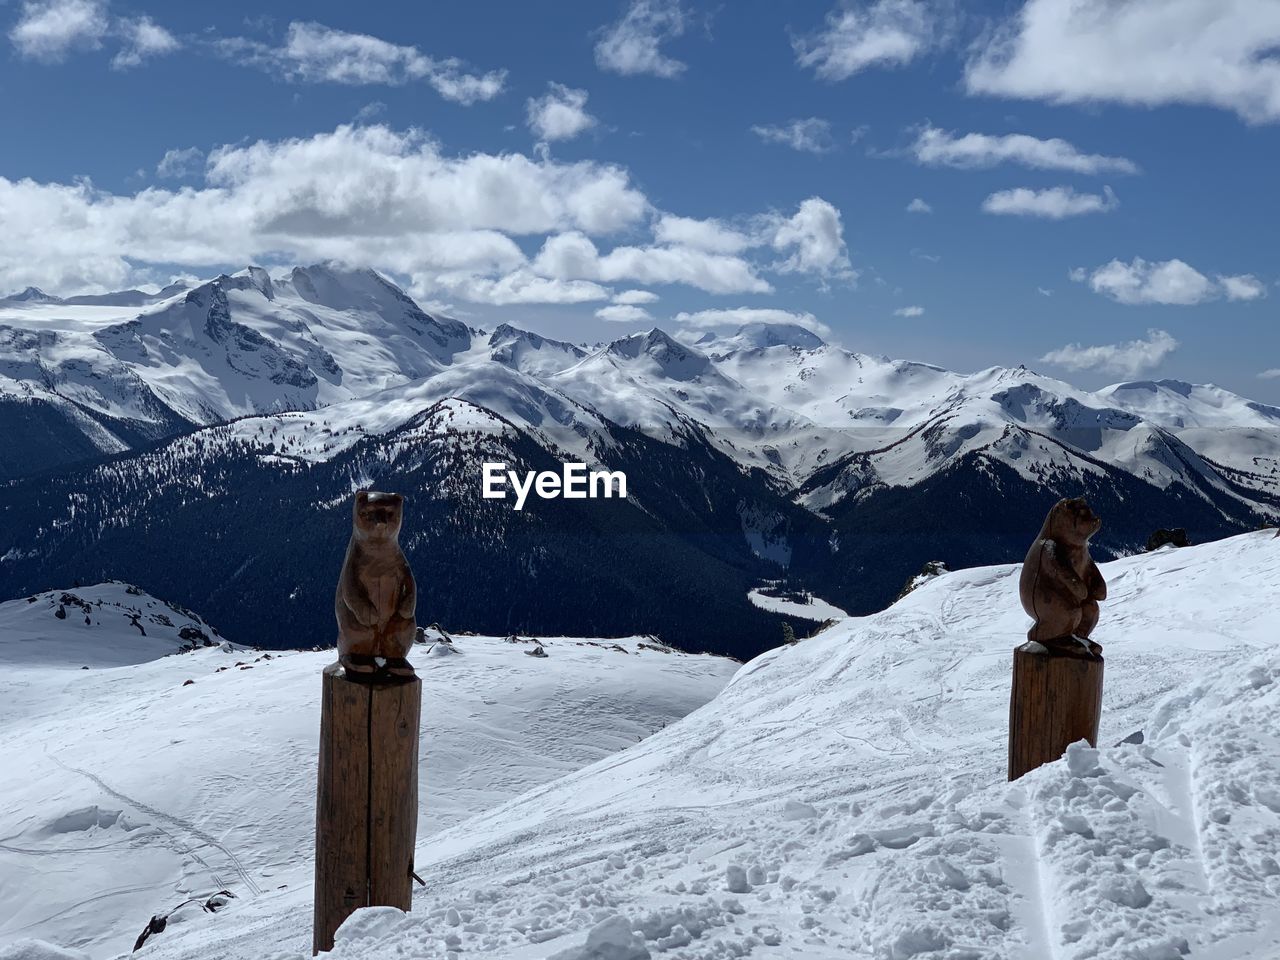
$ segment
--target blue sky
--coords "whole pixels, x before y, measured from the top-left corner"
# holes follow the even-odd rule
[[[1280,155],[1280,1],[1058,0],[963,5],[929,0],[698,3],[655,0],[597,3],[485,2],[413,4],[133,5],[87,0],[0,4],[5,50],[0,62],[0,290],[36,285],[60,293],[127,286],[260,263],[273,267],[331,257],[386,270],[425,304],[485,325],[503,321],[574,339],[603,340],[656,323],[674,331],[791,315],[849,348],[966,369],[1022,363],[1086,386],[1149,376],[1211,381],[1260,400],[1280,402],[1275,166]]]

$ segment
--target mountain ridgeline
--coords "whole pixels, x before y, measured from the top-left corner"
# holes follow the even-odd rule
[[[747,658],[782,641],[781,619],[746,599],[760,581],[784,579],[859,615],[886,606],[927,560],[958,567],[1018,560],[1056,498],[1084,493],[1105,519],[1094,550],[1102,559],[1138,550],[1157,527],[1185,527],[1193,541],[1214,539],[1280,519],[1280,411],[1213,386],[1166,381],[1127,383],[1091,393],[1027,370],[994,368],[969,375],[845,351],[796,326],[754,324],[690,344],[655,328],[593,348],[554,341],[505,324],[490,333],[428,314],[376,272],[318,265],[273,278],[258,267],[191,287],[62,300],[31,291],[0,302],[0,598],[115,577],[199,610],[229,636],[266,647],[308,647],[333,643],[332,592],[349,530],[351,493],[362,486],[400,491],[410,500],[402,544],[418,579],[420,620],[491,633],[602,635],[654,633],[679,646]],[[627,499],[530,499],[523,510],[481,496],[482,463],[501,462],[516,471],[557,470],[567,460],[626,473]]]

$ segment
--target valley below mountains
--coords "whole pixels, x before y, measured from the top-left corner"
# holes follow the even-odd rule
[[[402,543],[419,582],[419,621],[492,634],[657,635],[677,646],[747,659],[781,642],[783,618],[748,601],[749,592],[766,580],[815,594],[856,616],[884,608],[927,561],[952,569],[1019,560],[1054,500],[1083,493],[1105,520],[1093,551],[1101,560],[1137,552],[1157,527],[1184,527],[1194,543],[1217,539],[1280,520],[1280,410],[1214,387],[1166,380],[1122,383],[1092,393],[1021,367],[960,374],[926,364],[850,353],[797,326],[750,324],[730,334],[675,337],[658,328],[592,346],[560,342],[505,324],[486,331],[427,313],[392,282],[372,271],[317,265],[274,276],[257,266],[202,283],[63,300],[31,291],[0,302],[0,598],[18,597],[80,581],[124,580],[200,611],[240,640],[270,648],[326,646],[333,642],[332,593],[348,535],[351,493],[365,486],[402,492],[410,501]],[[567,460],[627,473],[627,499],[530,500],[523,510],[481,496],[482,463],[497,461],[519,471],[556,470]]]

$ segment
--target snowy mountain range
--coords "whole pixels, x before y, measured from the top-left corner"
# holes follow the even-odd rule
[[[1098,749],[1076,743],[1063,758],[1009,784],[1005,768],[1010,655],[1028,625],[1017,601],[1017,563],[941,573],[873,617],[842,619],[813,638],[773,650],[742,666],[663,650],[641,638],[613,642],[544,638],[546,658],[525,655],[532,642],[461,636],[410,653],[424,681],[422,823],[414,863],[425,881],[407,915],[391,907],[360,910],[340,929],[333,960],[397,957],[492,960],[783,960],[1012,960],[1206,957],[1215,960],[1268,960],[1280,954],[1280,867],[1279,654],[1274,640],[1274,600],[1280,596],[1280,538],[1266,530],[1181,549],[1170,547],[1101,565],[1110,590],[1097,633],[1108,660]],[[331,653],[240,654],[219,646],[115,668],[81,670],[80,623],[23,600],[0,606],[0,619],[42,639],[27,662],[6,658],[11,694],[0,706],[0,744],[12,763],[0,791],[0,956],[36,960],[101,960],[124,953],[149,915],[227,888],[233,895],[212,913],[188,906],[138,954],[156,960],[302,960],[310,954],[317,677]]]
[[[345,497],[360,484],[394,486],[413,497],[410,560],[423,565],[432,617],[495,632],[521,628],[577,633],[657,631],[677,642],[747,657],[778,642],[780,622],[746,600],[760,580],[784,578],[856,614],[882,608],[928,560],[954,568],[1017,558],[1057,496],[1085,493],[1105,519],[1098,552],[1110,557],[1137,550],[1156,527],[1185,527],[1195,541],[1216,538],[1280,519],[1280,411],[1213,386],[1167,381],[1123,383],[1092,393],[1023,368],[992,368],[968,375],[846,351],[797,326],[756,324],[687,342],[657,328],[591,347],[554,341],[506,324],[487,332],[421,310],[399,287],[372,271],[316,265],[273,277],[258,267],[191,286],[62,300],[31,291],[0,302],[0,538],[0,595],[15,595],[83,578],[124,577],[199,608],[236,633],[253,628],[239,600],[253,596],[270,612],[261,642],[285,647],[284,623],[327,641],[328,622],[305,612],[325,605],[298,557],[340,564]],[[582,506],[543,502],[527,517],[480,499],[480,464],[487,458],[543,470],[568,459],[628,471],[630,499]],[[207,578],[184,569],[194,551]],[[701,612],[695,624],[665,611]]]

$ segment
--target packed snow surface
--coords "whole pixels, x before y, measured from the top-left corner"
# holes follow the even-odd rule
[[[819,623],[829,620],[842,619],[847,616],[846,612],[819,597],[806,593],[800,600],[775,595],[775,591],[766,586],[749,591],[748,598],[751,603],[761,608],[781,615]]]
[[[5,758],[0,784],[0,957],[11,960],[51,960],[73,954],[42,952],[39,940],[101,960],[128,952],[153,914],[166,914],[185,901],[229,890],[236,899],[214,914],[189,906],[171,916],[167,930],[148,941],[139,956],[156,955],[168,940],[191,945],[202,933],[244,931],[235,916],[262,901],[301,919],[311,895],[320,675],[334,651],[257,653],[225,642],[180,655],[145,614],[150,648],[129,621],[108,605],[112,594],[158,616],[178,616],[167,604],[112,584],[67,592],[105,600],[89,614],[101,624],[86,626],[76,610],[55,619],[43,597],[0,605],[0,663],[6,676],[0,706],[0,752]],[[422,841],[522,792],[631,746],[703,704],[724,686],[739,664],[722,658],[684,655],[646,638],[614,640],[456,636],[447,644],[435,630],[410,655],[423,682],[419,837]],[[266,945],[248,943],[241,955],[263,958]],[[224,957],[220,945],[200,949],[202,957]]]
[[[471,655],[418,658],[428,678],[443,663],[449,681],[427,689],[428,735],[425,816],[415,861],[426,882],[408,915],[387,907],[357,912],[339,932],[334,960],[508,958],[512,960],[716,960],[727,957],[894,960],[1176,960],[1271,960],[1280,954],[1280,651],[1275,644],[1275,608],[1280,596],[1280,539],[1266,530],[1192,548],[1168,548],[1102,565],[1111,590],[1096,637],[1106,647],[1106,684],[1099,750],[1078,743],[1063,759],[1008,785],[1005,775],[1010,652],[1025,636],[1015,565],[964,570],[937,577],[878,615],[844,621],[809,639],[746,663],[712,702],[615,755],[552,781],[568,764],[529,748],[509,762],[461,741],[469,730],[517,730],[507,703],[487,703],[484,677],[518,671],[507,694],[567,654],[606,658],[604,649],[549,643],[550,658],[480,656],[494,641],[457,640]],[[297,654],[242,672],[208,673],[226,656],[210,651],[183,658],[198,685],[182,689],[168,661],[88,675],[22,726],[27,750],[4,815],[31,839],[2,841],[35,849],[56,821],[92,803],[165,830],[197,852],[239,895],[224,911],[156,938],[143,954],[166,959],[301,960],[310,954],[310,795],[314,779],[312,687],[321,656]],[[75,900],[36,928],[44,938],[73,948],[89,923],[116,923],[121,903],[85,902],[106,881],[88,853],[41,858],[6,853],[6,870]],[[523,714],[525,744],[550,744],[584,696],[617,699],[621,688],[566,673],[540,713]],[[430,820],[468,769],[509,763],[524,792],[499,805],[500,788]],[[103,816],[74,842],[94,847],[126,831]],[[640,658],[614,653],[619,684],[639,662],[682,663],[646,650]],[[66,718],[68,698],[101,705]],[[134,800],[113,799],[77,768]],[[584,738],[596,722],[576,723]],[[205,750],[183,744],[208,737]]]

